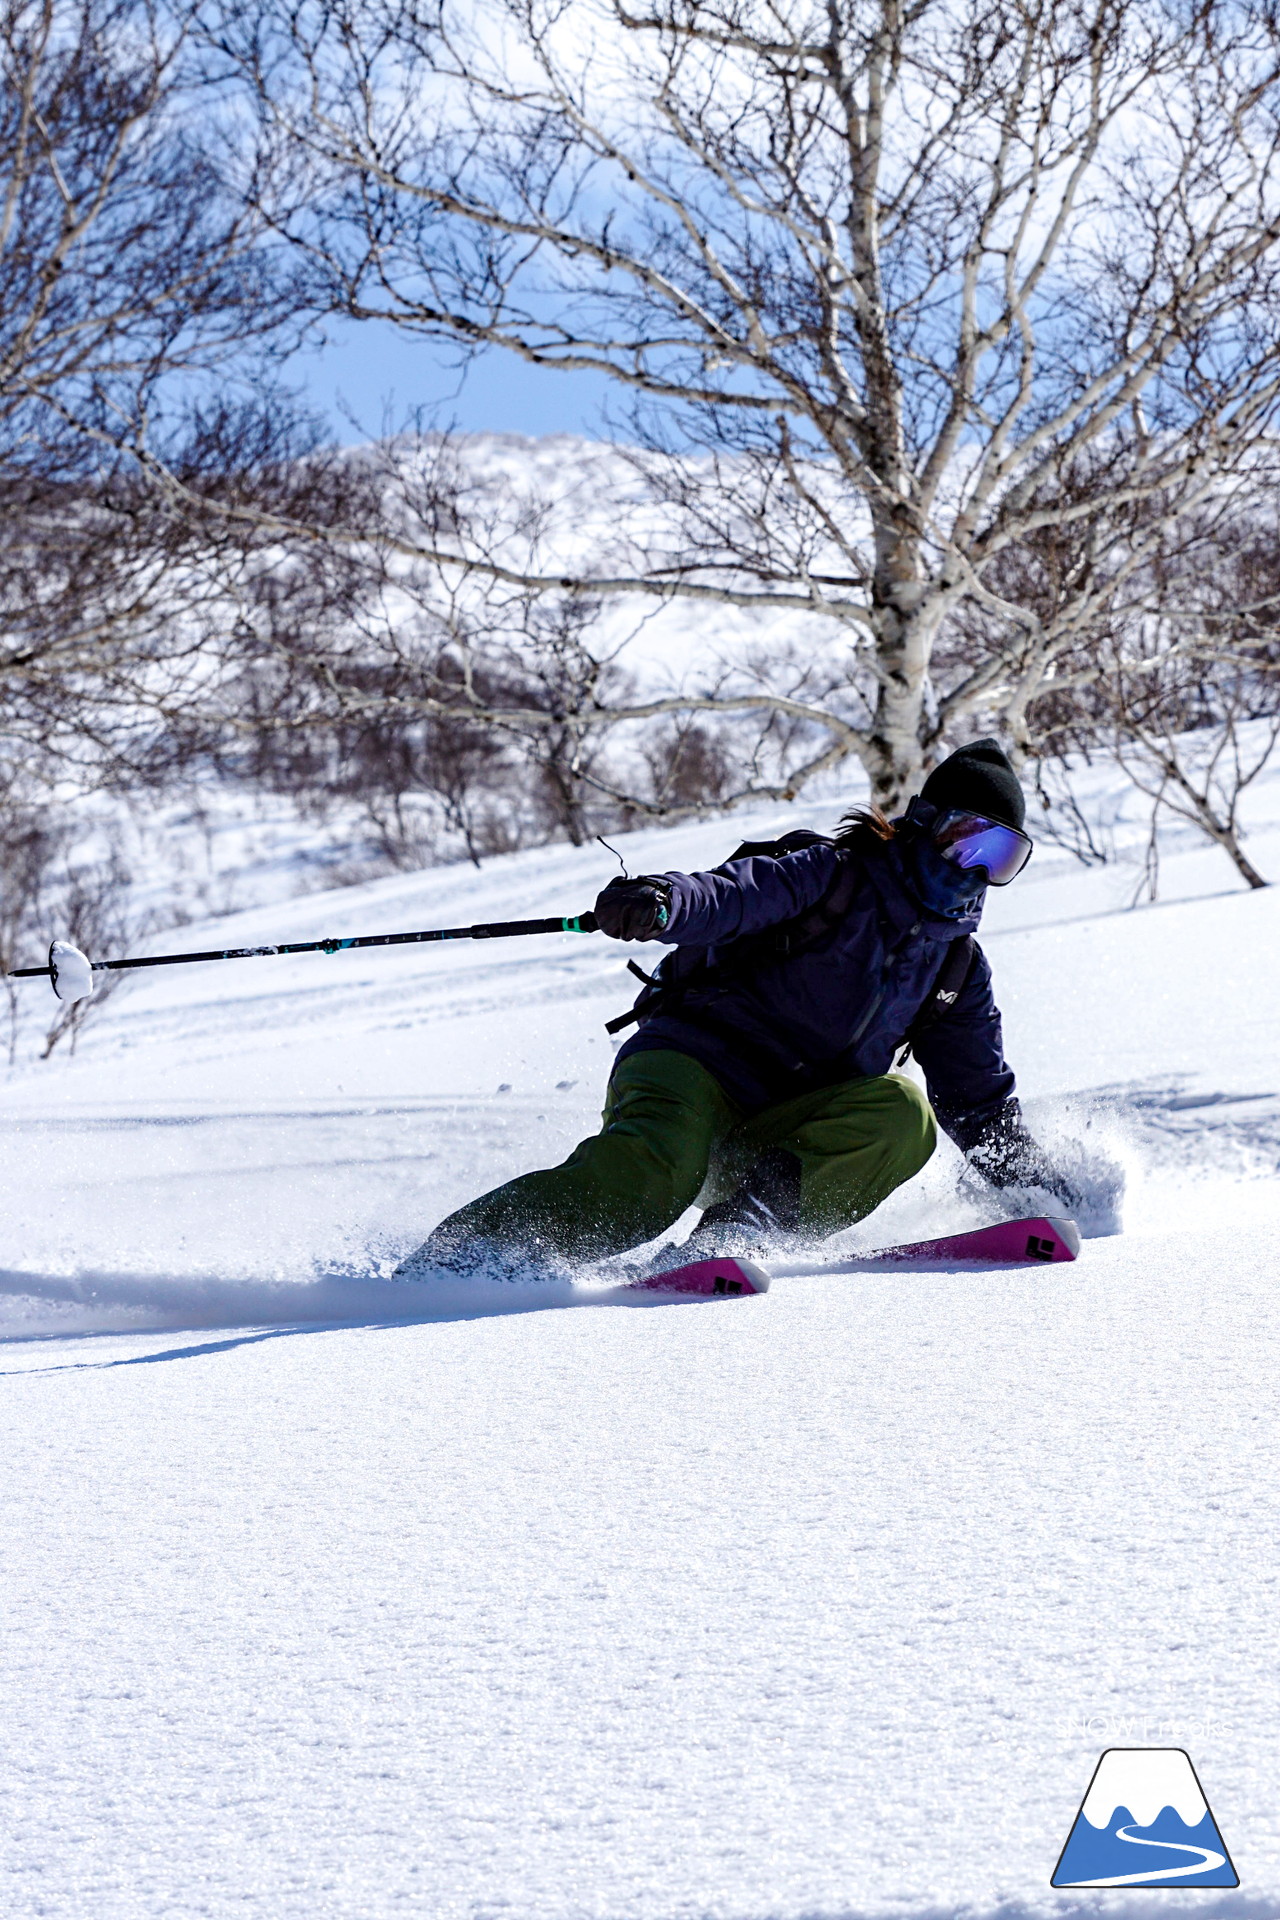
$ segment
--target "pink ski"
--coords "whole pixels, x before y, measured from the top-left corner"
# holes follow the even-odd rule
[[[767,1292],[771,1278],[764,1268],[749,1260],[722,1257],[703,1260],[645,1278],[626,1282],[623,1290],[714,1297],[742,1296]]]
[[[1080,1251],[1081,1237],[1075,1222],[1060,1218],[1028,1217],[973,1231],[869,1252],[862,1259],[895,1262],[927,1262],[975,1261],[991,1264],[1073,1261]]]
[[[1075,1260],[1081,1246],[1079,1230],[1072,1220],[1044,1217],[1027,1217],[964,1233],[870,1251],[849,1262],[802,1269],[808,1275],[855,1271],[872,1262],[947,1264],[967,1261],[990,1266],[1010,1264],[1041,1264]],[[755,1261],[723,1258],[706,1259],[624,1284],[622,1290],[671,1295],[731,1297],[765,1293],[771,1284],[768,1272]]]

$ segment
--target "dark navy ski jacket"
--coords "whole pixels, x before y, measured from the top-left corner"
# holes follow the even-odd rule
[[[923,908],[913,893],[901,843],[867,839],[845,851],[823,843],[778,857],[757,855],[727,862],[711,872],[669,873],[673,910],[660,940],[679,949],[665,957],[657,975],[660,986],[680,979],[705,958],[713,965],[731,952],[731,942],[795,918],[822,901],[845,860],[859,869],[852,903],[834,928],[798,954],[763,953],[742,976],[691,988],[674,1007],[649,1014],[618,1056],[665,1048],[688,1054],[705,1066],[746,1114],[840,1081],[890,1072],[912,1021],[930,998],[951,941],[976,929],[981,907],[964,919],[943,918]],[[1014,1093],[1015,1078],[1004,1060],[1000,1017],[994,1001],[989,966],[979,948],[959,998],[914,1045],[939,1122],[963,1149],[971,1145]],[[654,989],[646,989],[637,1005],[655,1000]]]

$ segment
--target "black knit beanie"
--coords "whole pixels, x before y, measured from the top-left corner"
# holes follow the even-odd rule
[[[924,783],[920,798],[942,811],[959,810],[971,811],[1021,830],[1025,820],[1025,800],[1012,764],[996,740],[986,737],[960,748],[935,768]]]

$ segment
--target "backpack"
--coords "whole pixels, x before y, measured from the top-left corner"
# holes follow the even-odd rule
[[[792,919],[731,942],[714,964],[703,959],[680,980],[665,982],[656,974],[648,974],[632,959],[627,969],[648,988],[634,1007],[606,1023],[606,1031],[613,1035],[636,1023],[676,1010],[690,991],[744,979],[762,963],[807,952],[836,927],[851,907],[861,876],[854,862],[843,857],[832,881],[819,901]],[[972,936],[964,934],[949,944],[934,990],[909,1027],[897,1064],[901,1067],[921,1036],[955,1004],[969,974],[977,949]],[[772,841],[742,842],[722,865],[753,857],[780,858],[816,845],[836,846],[832,837],[798,828]]]

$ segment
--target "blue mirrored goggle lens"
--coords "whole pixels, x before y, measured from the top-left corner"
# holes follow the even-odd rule
[[[1026,835],[1008,826],[971,814],[952,814],[944,817],[935,831],[935,842],[944,858],[965,870],[985,868],[991,885],[1005,885],[1020,873],[1032,853],[1032,842]]]

